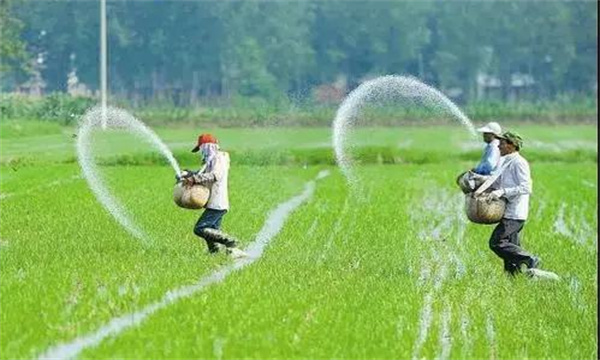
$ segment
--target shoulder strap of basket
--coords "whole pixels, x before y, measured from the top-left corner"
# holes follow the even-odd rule
[[[504,163],[498,171],[484,182],[474,193],[475,197],[480,195],[492,185],[499,177],[513,160],[511,159],[504,162]]]

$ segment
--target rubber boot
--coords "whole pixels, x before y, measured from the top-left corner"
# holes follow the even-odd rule
[[[202,235],[206,240],[208,242],[213,242],[222,244],[228,248],[233,248],[237,246],[237,240],[230,235],[223,232],[219,230],[210,228],[206,228],[202,230]]]
[[[215,241],[205,240],[207,244],[209,254],[215,254],[219,252],[219,249],[217,243],[213,242]]]

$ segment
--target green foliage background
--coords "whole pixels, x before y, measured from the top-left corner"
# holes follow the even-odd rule
[[[454,99],[464,104],[482,98],[507,100],[513,97],[523,100],[553,99],[566,93],[596,97],[597,90],[597,1],[559,1],[555,2],[515,1],[381,1],[369,2],[347,1],[200,1],[196,2],[164,1],[120,1],[108,3],[109,82],[111,95],[138,103],[167,101],[177,105],[215,103],[216,99],[224,99],[229,104],[238,97],[258,97],[272,104],[288,98],[295,103],[311,97],[314,86],[334,83],[342,78],[351,90],[363,79],[383,74],[410,74],[440,89],[461,89]],[[47,92],[67,90],[67,73],[76,68],[78,79],[93,90],[98,88],[99,1],[2,1],[3,49],[13,43],[12,51],[2,53],[3,59],[20,59],[20,45],[26,46],[31,58],[43,57],[43,64],[40,69]],[[3,90],[14,89],[29,77],[20,67],[3,68]],[[492,75],[502,82],[501,88],[484,93],[477,89],[477,77],[481,74]],[[510,88],[511,78],[518,75],[532,77],[534,84],[525,92]]]

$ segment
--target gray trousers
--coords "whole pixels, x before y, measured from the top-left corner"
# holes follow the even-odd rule
[[[503,218],[494,230],[489,241],[489,248],[504,261],[504,270],[510,274],[514,274],[520,271],[520,267],[523,263],[528,264],[533,261],[533,256],[520,247],[520,243],[519,234],[523,227],[525,221],[521,220],[516,220]]]

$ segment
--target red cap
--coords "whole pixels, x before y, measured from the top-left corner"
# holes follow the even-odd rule
[[[197,142],[197,146],[192,149],[192,152],[196,152],[199,151],[201,145],[207,143],[213,143],[217,144],[219,142],[218,141],[213,135],[209,134],[201,134],[198,138]]]

